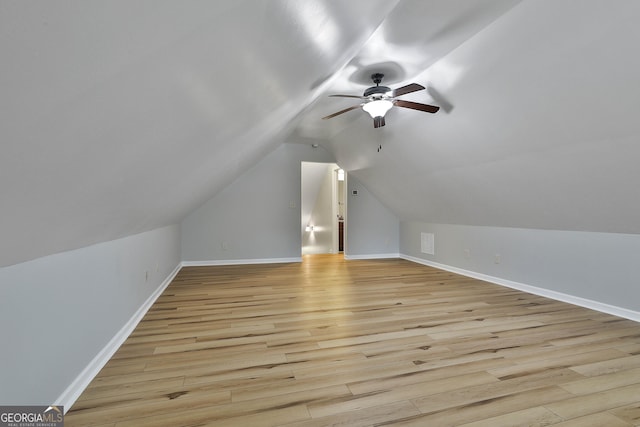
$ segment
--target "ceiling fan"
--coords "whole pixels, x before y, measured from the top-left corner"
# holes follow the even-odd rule
[[[385,121],[384,117],[387,111],[394,106],[402,107],[432,113],[436,113],[440,107],[431,105],[396,99],[399,96],[425,89],[425,87],[415,83],[410,84],[393,90],[388,87],[380,85],[384,76],[382,73],[373,73],[371,77],[376,86],[368,87],[362,96],[352,95],[328,95],[332,97],[341,97],[363,99],[362,103],[342,110],[322,118],[329,119],[360,107],[365,111],[373,118],[374,128],[385,126]]]

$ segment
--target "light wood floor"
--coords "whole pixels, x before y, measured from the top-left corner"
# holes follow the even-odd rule
[[[640,426],[640,324],[401,260],[344,261],[340,255],[306,255],[302,263],[245,266],[192,267],[183,269],[123,345],[66,415],[66,426],[283,426],[382,426],[386,425],[445,426]]]

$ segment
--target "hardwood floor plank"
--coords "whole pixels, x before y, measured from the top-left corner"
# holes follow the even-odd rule
[[[392,332],[387,332],[375,334],[356,335],[349,337],[319,341],[318,344],[321,348],[325,348],[349,346],[368,343],[381,342],[401,338],[421,336],[421,337],[426,335],[424,331],[417,329],[415,330],[407,330]]]
[[[66,426],[122,426],[287,425],[291,427],[337,425],[362,426],[408,426],[609,425],[613,427],[640,424],[640,324],[399,259],[345,261],[341,255],[304,256],[302,263],[239,265],[183,268],[146,314],[130,336],[77,400],[65,417]]]
[[[449,427],[486,419],[545,404],[571,397],[570,393],[556,386],[546,386],[516,393],[503,395],[496,397],[488,397],[483,400],[468,399],[462,405],[460,401],[445,402],[438,398],[439,405],[435,404],[428,407],[423,406],[423,415],[397,424],[405,426]],[[437,410],[433,408],[445,408]]]
[[[183,378],[174,378],[176,379],[166,380],[150,381],[142,383],[136,383],[114,386],[96,386],[84,392],[72,408],[75,410],[85,409],[88,407],[96,407],[103,406],[113,401],[122,402],[126,402],[136,399],[150,397],[159,394],[169,395],[183,390]],[[85,403],[90,400],[94,403]]]
[[[270,339],[282,339],[286,337],[296,340],[310,336],[308,331],[287,331],[283,332],[279,332],[256,334],[250,334],[247,336],[214,340],[201,341],[183,344],[173,344],[156,346],[153,354],[176,353],[180,353],[198,350],[208,349],[238,345],[257,343],[268,343]]]
[[[640,403],[635,403],[630,405],[617,408],[610,410],[609,412],[617,417],[634,426],[640,426]]]
[[[597,376],[562,384],[561,387],[575,395],[583,395],[625,386],[635,384],[640,381],[640,368],[633,368],[635,369],[622,370]]]
[[[621,354],[621,356],[616,358],[612,357],[608,359],[572,367],[573,370],[583,375],[592,377],[614,373],[628,369],[640,367],[640,355],[623,357],[626,355]]]
[[[510,395],[517,394],[540,388],[559,385],[580,377],[579,375],[567,369],[551,369],[518,377],[502,380],[492,383],[473,386],[451,390],[441,390],[429,396],[423,396],[413,399],[412,402],[423,414],[464,405],[471,405],[481,402],[493,401]]]
[[[575,372],[584,375],[574,364],[593,364],[593,362],[607,362],[611,359],[621,358],[625,354],[618,350],[612,349],[601,350],[565,355],[561,355],[557,357],[549,357],[537,360],[527,360],[526,362],[514,361],[516,363],[512,366],[495,368],[487,371],[501,379],[515,377],[529,374],[533,372],[539,372],[554,368],[563,368],[567,367]]]
[[[390,424],[396,425],[397,421],[421,414],[409,401],[401,401],[359,410],[355,410],[334,415],[286,424],[285,427],[314,427],[337,426],[360,427],[380,426]]]
[[[408,372],[394,373],[385,373],[378,371],[379,377],[373,377],[370,375],[365,379],[347,384],[354,395],[358,395],[369,394],[382,391],[396,389],[397,387],[417,384],[434,385],[433,381],[454,377],[457,375],[484,372],[488,369],[497,365],[502,365],[503,361],[495,359],[489,359],[470,362],[438,369],[422,370],[419,365],[414,367],[412,371]]]
[[[293,374],[287,366],[279,366],[273,369],[266,367],[239,370],[216,372],[212,374],[189,377],[185,377],[184,384],[185,387],[207,386],[216,387],[221,390],[232,390],[250,385],[257,385],[267,383],[275,383],[293,378]]]
[[[640,398],[640,383],[617,388],[586,395],[580,396],[546,405],[550,410],[566,419],[569,419],[606,411],[638,402]]]
[[[138,394],[135,399],[125,399],[121,396],[107,403],[104,399],[97,401],[85,401],[83,410],[78,409],[74,416],[73,422],[79,425],[90,426],[107,418],[110,422],[126,421],[135,418],[143,418],[178,412],[187,412],[194,409],[220,404],[231,401],[231,394],[228,390],[224,392],[204,389],[199,391],[195,390],[162,394],[158,393],[154,398],[148,394],[143,397]]]
[[[544,407],[534,407],[482,420],[460,425],[459,427],[493,427],[497,426],[504,427],[519,427],[523,426],[536,427],[540,427],[558,423],[564,420]]]
[[[292,421],[309,419],[309,415],[307,409],[304,405],[298,405],[296,406],[263,411],[257,413],[224,419],[206,423],[205,426],[221,427],[228,426],[248,426],[263,427],[279,426]]]
[[[631,427],[634,425],[621,419],[610,413],[604,412],[603,413],[593,414],[573,419],[555,424],[556,427],[627,427]]]
[[[463,389],[481,384],[487,384],[498,381],[496,378],[485,372],[478,372],[449,377],[431,381],[427,383],[417,383],[399,386],[392,389],[379,391],[321,402],[313,403],[307,405],[313,418],[316,418],[348,411],[372,407],[387,403],[400,401],[414,399],[420,396],[427,396],[445,390]]]

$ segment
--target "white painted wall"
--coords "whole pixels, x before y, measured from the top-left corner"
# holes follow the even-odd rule
[[[499,279],[542,289],[632,311],[640,316],[640,289],[637,284],[640,273],[640,235],[607,233],[542,230],[512,228],[433,224],[411,221],[402,221],[400,228],[400,251],[402,255],[489,276]],[[435,233],[435,255],[427,255],[420,252],[420,232]],[[618,313],[627,317],[636,318],[633,313]]]
[[[302,242],[300,218],[301,162],[334,162],[331,157],[324,149],[296,143],[284,143],[260,162],[204,205],[187,216],[181,224],[183,262],[190,263],[259,262],[278,260],[292,261],[300,259]],[[398,256],[399,219],[383,205],[358,181],[348,177],[346,257]],[[358,189],[359,194],[355,200],[350,195],[352,189]],[[296,208],[290,208],[292,202]]]
[[[399,219],[392,211],[385,206],[352,175],[348,175],[347,182],[346,207],[347,211],[345,253],[345,258],[396,257],[399,251]],[[353,195],[354,189],[359,194]]]
[[[335,225],[336,214],[333,213],[333,182],[335,175],[334,169],[338,166],[334,163],[325,164],[325,169],[321,181],[319,190],[313,202],[313,208],[309,217],[308,223],[313,226],[313,231],[304,231],[302,236],[302,254],[312,254],[333,253],[333,229]],[[305,193],[301,197],[305,200]]]
[[[333,163],[333,157],[322,148],[313,148],[309,145],[284,143],[219,193],[185,218],[181,224],[183,261],[194,262],[253,260],[292,260],[301,258],[301,161]]]
[[[127,323],[148,298],[155,292],[180,264],[180,250],[179,227],[175,225],[75,250],[52,255],[0,269],[0,340],[2,347],[0,354],[0,403],[18,405],[64,403],[56,401],[97,355]]]

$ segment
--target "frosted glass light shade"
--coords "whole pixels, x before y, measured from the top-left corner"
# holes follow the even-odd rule
[[[383,100],[377,100],[371,101],[367,103],[362,106],[363,110],[367,112],[372,118],[379,117],[384,117],[387,111],[392,108],[393,104],[390,100],[381,99]]]

